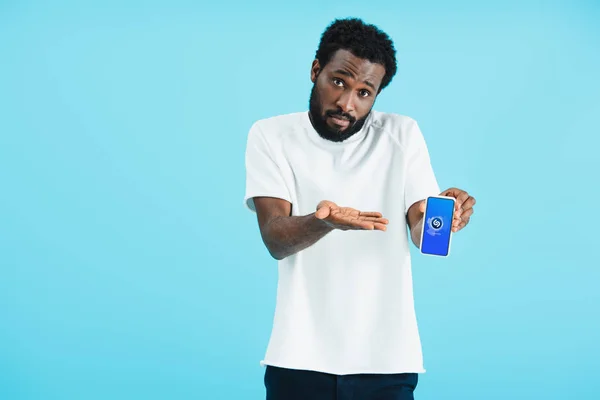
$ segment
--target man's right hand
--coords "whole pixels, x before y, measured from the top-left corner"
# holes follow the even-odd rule
[[[329,226],[335,229],[346,230],[378,230],[385,231],[389,221],[383,217],[381,213],[377,212],[364,212],[348,207],[340,207],[336,204],[330,201],[324,200],[318,204],[315,217],[321,220]]]

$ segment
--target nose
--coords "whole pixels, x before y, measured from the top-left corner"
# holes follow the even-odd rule
[[[351,91],[344,91],[340,96],[337,101],[336,104],[339,108],[341,108],[343,112],[348,113],[353,112],[354,110],[353,98],[352,93]]]

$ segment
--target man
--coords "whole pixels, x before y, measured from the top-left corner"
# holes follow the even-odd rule
[[[413,244],[419,247],[426,197],[439,194],[455,197],[457,209],[452,231],[457,232],[468,224],[476,200],[466,192],[455,188],[440,192],[431,164],[425,141],[416,122],[409,117],[372,110],[376,97],[391,81],[396,72],[395,48],[389,37],[376,27],[357,19],[335,20],[323,33],[311,70],[312,89],[308,111],[279,116],[258,121],[249,130],[246,154],[246,187],[245,204],[256,213],[263,241],[271,255],[278,260],[279,279],[273,328],[265,359],[260,363],[266,367],[265,381],[267,400],[372,399],[412,399],[419,373],[424,372],[420,340],[415,317],[407,224]]]

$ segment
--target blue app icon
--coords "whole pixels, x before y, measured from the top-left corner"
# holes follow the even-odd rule
[[[434,216],[436,217],[430,217],[427,221],[427,229],[426,233],[432,236],[441,235],[441,230],[443,226],[443,221],[442,217],[438,216]]]

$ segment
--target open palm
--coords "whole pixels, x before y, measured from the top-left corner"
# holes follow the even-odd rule
[[[330,201],[325,200],[320,202],[315,213],[315,217],[322,220],[334,229],[347,230],[378,230],[385,231],[389,221],[383,217],[381,213],[377,212],[363,212],[353,208],[347,207],[340,207],[336,204]]]

